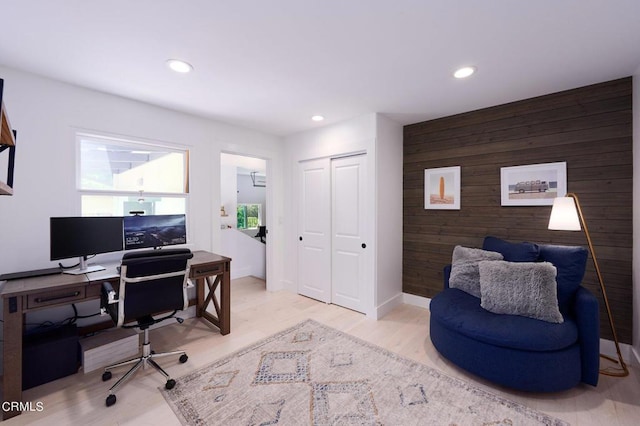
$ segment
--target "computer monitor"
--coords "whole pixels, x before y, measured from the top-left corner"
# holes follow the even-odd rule
[[[86,262],[88,256],[103,253],[121,251],[123,247],[123,217],[50,217],[50,260],[58,260],[79,257],[79,268],[71,270],[66,270],[62,272],[73,274],[80,274],[105,269],[104,267],[97,265],[88,266]]]
[[[125,250],[144,248],[158,248],[170,245],[186,244],[187,240],[186,234],[186,216],[183,213],[174,215],[146,215],[124,216],[124,244]]]

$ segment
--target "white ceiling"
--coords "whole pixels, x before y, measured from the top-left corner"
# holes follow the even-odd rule
[[[278,135],[285,135],[373,112],[382,112],[403,125],[631,75],[640,67],[640,0],[153,0],[0,0],[0,65],[31,72],[78,85]],[[181,58],[193,64],[195,71],[186,75],[173,74],[164,64],[168,58]],[[468,80],[456,80],[450,75],[456,67],[468,64],[477,66],[479,72]],[[319,124],[309,120],[314,113],[328,118]]]

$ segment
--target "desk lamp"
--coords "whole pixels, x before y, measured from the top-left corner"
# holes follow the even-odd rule
[[[555,197],[549,221],[548,229],[553,230],[579,231],[583,228],[588,244],[589,248],[604,300],[609,322],[618,356],[618,360],[603,354],[599,355],[602,357],[620,365],[621,368],[607,368],[599,370],[601,374],[618,377],[623,377],[629,374],[628,369],[622,357],[610,307],[605,287],[589,233],[580,205],[577,195],[573,193],[568,193],[563,197]]]

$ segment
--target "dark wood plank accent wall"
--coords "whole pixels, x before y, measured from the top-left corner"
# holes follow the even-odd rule
[[[567,162],[567,190],[578,194],[603,275],[619,338],[623,342],[631,344],[632,321],[632,78],[627,78],[608,82],[411,125],[404,126],[403,265],[403,292],[430,298],[442,290],[442,268],[450,262],[454,245],[481,247],[484,236],[493,235],[507,240],[587,246],[583,232],[547,231],[551,206],[501,206],[500,167],[556,162]],[[424,169],[461,165],[461,210],[424,210]],[[612,339],[593,263],[590,258],[583,283],[599,298],[601,311],[601,337]]]

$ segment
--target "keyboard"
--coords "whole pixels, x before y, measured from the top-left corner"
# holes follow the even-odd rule
[[[58,274],[62,273],[62,269],[58,267],[53,268],[49,268],[36,270],[17,272],[4,274],[0,275],[0,281],[7,280],[11,280],[25,278],[41,276]]]

